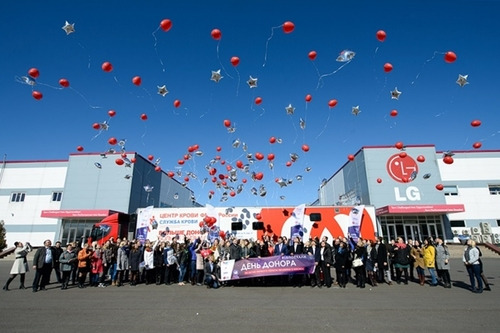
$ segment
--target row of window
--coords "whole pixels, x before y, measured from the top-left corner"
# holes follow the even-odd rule
[[[466,227],[466,224],[464,220],[451,220],[450,222],[450,226],[453,227]],[[498,228],[499,226],[500,228],[500,220],[496,220]]]
[[[13,192],[11,195],[10,202],[24,202],[26,194],[23,192]],[[62,199],[62,193],[64,192],[53,192],[52,195],[51,201],[54,202],[60,202]]]
[[[443,192],[445,196],[457,196],[458,194],[458,187],[455,185],[447,185],[443,187]],[[500,185],[489,185],[488,188],[491,195],[500,195]]]

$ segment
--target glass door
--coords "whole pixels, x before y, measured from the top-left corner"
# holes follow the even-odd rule
[[[413,240],[417,240],[421,241],[422,240],[421,237],[420,228],[418,224],[405,224],[405,234],[406,240],[407,240],[411,238]]]
[[[394,225],[389,224],[387,225],[386,226],[386,235],[387,243],[389,243],[391,239],[397,239],[397,235],[396,226]]]

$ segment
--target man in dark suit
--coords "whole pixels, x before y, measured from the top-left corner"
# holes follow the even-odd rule
[[[283,241],[283,237],[279,237],[278,240],[277,244],[275,245],[274,254],[275,255],[288,255],[288,247]]]
[[[44,247],[38,249],[34,255],[33,264],[33,268],[35,271],[35,275],[32,287],[34,292],[37,292],[39,287],[40,290],[46,290],[45,286],[49,284],[51,272],[54,267],[56,259],[55,256],[56,256],[53,250],[51,240],[44,240]]]
[[[205,264],[204,270],[205,282],[205,283],[209,289],[212,288],[218,288],[219,286],[219,282],[216,263],[214,261],[214,257],[213,255],[209,255],[208,260]]]
[[[304,254],[304,245],[301,240],[299,236],[297,236],[293,238],[293,243],[289,246],[288,251],[289,255],[292,256],[300,254]],[[305,278],[306,278],[305,274],[294,274],[289,277],[289,278],[293,286],[296,287],[296,286],[301,287],[305,284]]]

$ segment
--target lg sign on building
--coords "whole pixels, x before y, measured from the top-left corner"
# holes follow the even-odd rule
[[[415,178],[418,173],[418,166],[416,161],[411,157],[407,155],[403,157],[400,156],[400,154],[395,154],[388,159],[386,169],[391,178],[400,183],[406,183],[410,182]],[[395,199],[397,201],[420,201],[421,199],[419,189],[415,186],[408,186],[405,193],[401,194],[399,187],[394,187]]]

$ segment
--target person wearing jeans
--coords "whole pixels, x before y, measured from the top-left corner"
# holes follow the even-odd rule
[[[432,241],[430,238],[426,238],[424,241],[423,256],[424,254],[424,262],[431,276],[431,279],[430,286],[437,286],[438,284],[435,268],[435,252],[436,254],[435,248],[432,243]]]
[[[464,252],[463,261],[467,270],[470,280],[471,287],[471,291],[475,293],[483,293],[483,285],[481,275],[481,269],[479,251],[476,246],[476,241],[469,239],[467,242],[467,247]],[[476,279],[478,288],[476,290]]]

